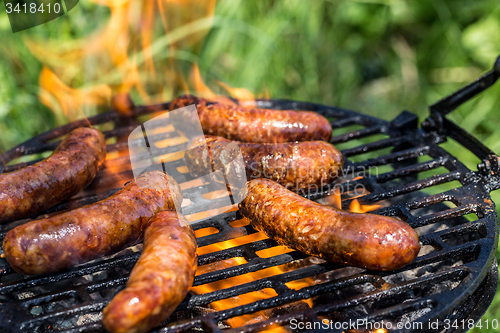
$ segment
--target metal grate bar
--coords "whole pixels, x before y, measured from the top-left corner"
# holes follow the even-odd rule
[[[365,168],[379,166],[399,162],[418,157],[424,155],[428,154],[430,148],[428,145],[423,147],[418,147],[412,148],[397,152],[389,154],[376,158],[372,159],[368,159],[361,162],[353,163],[352,166],[354,170],[364,170]]]
[[[231,318],[285,305],[308,298],[322,297],[328,293],[370,284],[377,289],[354,296],[315,304],[313,308],[298,310],[229,331],[258,331],[267,325],[287,323],[291,318],[319,321],[318,315],[366,305],[369,318],[392,316],[431,304],[435,313],[451,313],[454,304],[460,304],[463,295],[472,293],[479,284],[494,255],[494,247],[498,234],[496,230],[496,217],[483,186],[489,180],[469,170],[453,156],[437,145],[441,137],[429,131],[425,136],[416,128],[405,127],[404,117],[398,117],[399,122],[390,123],[350,111],[316,104],[287,101],[257,101],[271,108],[310,110],[337,119],[331,123],[335,129],[358,123],[366,128],[332,138],[344,142],[364,137],[362,146],[344,150],[347,169],[361,171],[374,166],[393,164],[394,170],[387,173],[341,183],[343,206],[349,205],[352,188],[363,184],[370,193],[357,199],[363,204],[383,200],[391,206],[380,209],[374,213],[401,217],[414,227],[422,227],[421,243],[433,246],[435,250],[419,257],[409,266],[393,272],[378,272],[346,273],[345,268],[328,263],[316,264],[308,262],[301,268],[287,266],[283,273],[234,286],[223,286],[221,290],[199,295],[190,294],[179,307],[176,315],[163,324],[162,332],[173,332],[202,329],[208,332],[222,332],[219,323]],[[104,332],[99,321],[76,325],[76,318],[91,313],[98,314],[116,292],[123,288],[128,277],[128,272],[141,253],[126,250],[121,253],[111,256],[49,276],[23,278],[8,267],[0,274],[0,296],[8,301],[8,307],[0,306],[7,313],[15,314],[18,320],[5,329],[38,333],[55,329],[53,325],[66,320],[74,320],[73,324],[56,327],[66,332]],[[198,286],[282,265],[308,258],[305,254],[295,251],[261,259],[255,252],[277,246],[276,242],[269,239],[253,241],[247,243],[200,256],[197,263],[201,266],[236,257],[243,257],[247,262],[241,265],[215,270],[196,277],[194,286]],[[83,197],[75,198],[48,211],[55,212],[94,202],[116,191],[109,186],[115,182],[124,182],[132,178],[128,156],[121,156],[105,162],[105,167]],[[219,232],[197,239],[200,247],[217,244],[257,233],[250,226],[234,227],[228,224],[241,218],[240,213],[233,211],[209,218],[194,224],[195,230],[211,227]],[[389,306],[370,312],[369,302],[401,298],[413,291],[439,283],[448,279],[458,279],[462,282],[451,292],[442,291],[443,302],[435,303],[433,296],[417,299],[408,304]],[[55,148],[57,142],[53,141],[76,127],[89,124],[82,121],[46,133],[9,152],[4,160],[11,161],[13,157]],[[211,302],[263,289],[272,287],[278,295],[267,299],[220,311],[208,310]],[[111,112],[88,119],[91,124],[116,123],[115,129],[104,132],[107,138],[124,137],[140,123],[134,124],[132,120]],[[223,206],[224,199],[210,200],[196,198],[195,191],[207,189],[202,186],[185,191],[186,197],[196,203],[183,209],[183,214],[192,214]],[[48,306],[69,299],[76,299],[78,303],[33,317],[29,311],[34,306]],[[462,187],[429,197],[423,190],[453,180],[461,181]],[[290,290],[285,283],[320,275],[327,280],[299,290]],[[394,146],[390,154],[354,163],[348,157]],[[169,103],[159,105],[134,107],[134,117],[168,109]],[[451,172],[419,180],[409,177],[442,166]],[[474,235],[473,240],[456,245],[445,240],[468,235]],[[328,186],[315,194],[305,193],[306,197],[318,199],[329,194]],[[122,141],[108,145],[108,151],[122,151],[127,145]],[[470,222],[461,216],[475,212],[481,220]],[[370,142],[371,136],[381,133],[389,135],[386,139]],[[416,158],[427,154],[434,159],[418,164]],[[459,267],[451,267],[455,258],[467,258]],[[178,321],[173,318],[184,313],[191,317]],[[451,201],[459,207],[449,208],[442,201]],[[170,131],[156,138],[174,138]],[[4,170],[13,170],[28,163],[9,166]],[[182,165],[182,160],[171,163],[174,168]],[[413,216],[415,209],[422,209],[420,216]],[[427,276],[411,275],[426,270]],[[178,174],[187,180],[191,179],[190,174]],[[390,187],[389,180],[396,180],[398,185]],[[200,315],[198,307],[210,312]],[[334,279],[335,274],[344,274],[341,279]],[[431,318],[432,314],[427,314],[422,320]],[[1,229],[0,238],[7,230]],[[159,149],[160,154],[170,152]],[[404,199],[395,197],[407,194]],[[100,294],[103,299],[93,299]]]
[[[377,176],[376,175],[375,179],[378,183],[382,183],[398,178],[414,175],[424,171],[432,170],[444,165],[445,161],[444,157],[439,157],[441,158],[431,160],[429,161],[420,163],[406,167],[397,169]]]
[[[413,220],[410,224],[413,228],[421,227],[441,221],[462,216],[470,213],[474,212],[474,207],[470,205],[464,206],[452,208],[448,210],[424,216]]]
[[[330,143],[335,144],[349,141],[353,139],[357,139],[380,133],[382,131],[383,127],[379,126],[373,126],[373,127],[362,129],[357,131],[353,131],[348,133],[337,136],[335,136],[330,139]]]
[[[344,156],[349,157],[370,152],[378,150],[385,148],[396,146],[403,143],[407,142],[408,138],[404,137],[398,138],[391,138],[383,139],[378,141],[363,145],[354,148],[343,150]]]
[[[101,311],[105,306],[107,302],[96,301],[91,304],[83,304],[76,307],[71,307],[62,311],[53,312],[46,315],[40,316],[30,320],[28,320],[21,325],[21,329],[24,330],[35,327],[33,326],[39,325],[50,320],[60,318],[77,315],[84,313],[88,313]]]
[[[358,124],[361,122],[361,118],[359,117],[351,117],[353,118],[348,118],[337,120],[330,122],[332,129],[336,129],[349,126],[351,125]]]
[[[375,202],[395,197],[400,195],[409,193],[445,183],[455,180],[459,180],[461,175],[456,172],[452,172],[448,173],[434,176],[418,181],[399,186],[389,188],[386,192],[382,193],[374,193],[366,195],[358,200],[361,202]]]
[[[456,267],[458,268],[453,268],[437,273],[432,273],[422,277],[420,279],[402,283],[387,290],[375,291],[362,296],[363,297],[355,297],[347,298],[346,300],[334,302],[326,305],[320,306],[316,308],[316,314],[322,314],[331,313],[345,308],[354,306],[371,301],[380,300],[396,296],[427,285],[432,285],[444,281],[457,278],[462,278],[467,274],[467,270],[462,267]]]
[[[54,275],[38,277],[30,277],[17,281],[3,283],[0,286],[0,294],[5,294],[37,286],[45,285],[63,280],[70,279],[98,272],[113,267],[119,267],[136,262],[140,254],[135,252],[134,254],[102,261],[102,262],[95,264],[90,263],[79,269],[75,269]]]

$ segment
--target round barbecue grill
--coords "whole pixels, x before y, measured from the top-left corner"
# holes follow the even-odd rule
[[[345,179],[335,186],[340,189],[343,207],[348,208],[358,187],[366,190],[357,200],[364,205],[381,204],[373,213],[399,217],[417,230],[423,247],[417,259],[410,265],[397,271],[377,272],[335,265],[294,251],[262,255],[267,250],[278,247],[278,243],[264,237],[202,254],[198,261],[199,267],[216,267],[195,276],[194,287],[221,282],[278,267],[285,267],[279,275],[268,274],[205,293],[190,292],[173,315],[155,330],[161,332],[257,332],[265,330],[305,331],[363,332],[385,327],[397,332],[428,331],[467,331],[484,313],[494,297],[498,281],[498,273],[495,255],[498,238],[497,214],[489,193],[500,188],[500,159],[475,138],[446,118],[446,114],[495,82],[499,75],[497,67],[476,81],[432,106],[430,117],[419,126],[417,115],[405,111],[389,122],[356,112],[314,103],[283,100],[257,100],[257,105],[262,108],[308,110],[320,113],[330,119],[334,132],[331,142],[341,149],[346,159]],[[102,310],[115,294],[125,286],[129,274],[140,253],[140,245],[110,256],[51,275],[24,277],[14,272],[4,259],[0,259],[0,332],[104,332],[100,322]],[[39,218],[99,201],[114,193],[133,177],[128,154],[128,134],[146,120],[169,109],[169,103],[146,106],[135,106],[127,116],[112,111],[54,129],[16,147],[0,156],[0,172],[10,172],[35,162],[7,164],[18,157],[53,151],[61,138],[76,127],[93,125],[101,128],[108,141],[108,155],[105,167],[85,191],[42,214]],[[234,209],[194,224],[198,234],[199,249],[255,235],[256,231],[244,223],[238,211]],[[184,189],[184,197],[192,201],[181,209],[184,215],[198,214],[221,207],[225,201],[195,196],[204,185]],[[475,171],[463,164],[444,145],[450,138],[478,157],[479,163]],[[213,308],[213,302],[240,297],[264,289],[272,289],[271,296],[223,309]],[[170,161],[169,169],[179,173],[171,176],[191,180],[183,160]],[[324,203],[331,194],[331,185],[312,193],[302,193],[307,197]],[[231,327],[231,319],[257,313],[265,314],[237,327]],[[21,220],[1,226],[0,239],[12,228],[28,220]],[[232,258],[244,258],[237,266],[216,265]],[[161,148],[155,154],[179,151],[185,143],[172,147]],[[162,138],[175,138],[175,132],[158,133]],[[298,288],[293,282],[305,280],[309,283]]]

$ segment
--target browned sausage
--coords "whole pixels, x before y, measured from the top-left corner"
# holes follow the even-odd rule
[[[142,229],[152,216],[162,210],[172,210],[183,200],[180,188],[173,178],[158,171],[152,171],[142,175],[114,195],[102,201],[46,219],[32,221],[11,230],[7,233],[3,242],[3,249],[7,260],[16,272],[27,275],[41,274],[53,272],[109,254],[114,253],[140,241],[143,235]]]
[[[48,158],[40,162],[11,173],[0,175],[0,223],[25,218],[42,212],[70,197],[89,185],[96,175],[105,159],[106,153],[106,146],[104,137],[101,132],[96,129],[86,128],[79,128],[72,131],[69,135]]]
[[[204,134],[219,136],[232,140],[261,143],[267,143],[301,141],[312,141],[317,140],[328,141],[332,133],[331,125],[326,118],[314,112],[307,111],[275,110],[253,108],[217,103],[210,104],[207,100],[190,95],[185,95],[174,100],[170,105],[170,111],[190,105],[195,104]],[[186,119],[181,117],[182,119],[172,119],[175,128],[181,130],[185,127],[190,131],[198,119]]]
[[[312,141],[274,144],[252,143],[245,143],[212,136],[205,136],[206,146],[203,141],[203,136],[192,140],[185,155],[185,160],[191,174],[195,177],[199,177],[229,165],[234,166],[236,164],[230,164],[236,157],[237,152],[232,149],[237,145],[241,152],[248,179],[263,178],[271,179],[292,190],[314,186],[318,188],[330,183],[341,176],[344,162],[342,154],[331,144],[323,141]]]
[[[280,185],[272,181],[264,179],[251,180],[247,185],[248,190],[244,199],[240,204],[240,210],[251,222],[254,228],[265,233],[282,245],[286,245],[310,255],[317,256],[336,263],[383,271],[399,269],[412,262],[419,253],[420,245],[417,233],[406,223],[394,218],[370,214],[351,213],[323,205],[306,199],[286,189]]]
[[[145,229],[143,252],[131,273],[125,289],[118,293],[103,311],[103,324],[110,333],[139,333],[146,332],[158,325],[170,315],[184,299],[193,283],[195,273],[197,265],[197,245],[194,231],[185,218],[173,211],[164,211],[152,218]]]

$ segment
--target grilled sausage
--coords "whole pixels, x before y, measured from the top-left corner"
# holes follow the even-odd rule
[[[104,137],[101,132],[96,129],[86,128],[76,128],[68,136],[49,157],[42,161],[14,172],[0,175],[0,223],[5,223],[14,220],[25,218],[42,212],[70,197],[89,185],[96,175],[104,161],[106,154],[106,146]]]
[[[197,245],[194,231],[185,218],[173,211],[165,211],[158,214],[151,219],[145,229],[143,252],[131,273],[125,289],[118,293],[103,311],[103,324],[110,333],[137,333],[146,332],[158,325],[170,315],[184,299],[193,283],[195,273],[197,265]]]
[[[418,235],[408,224],[394,218],[370,214],[351,213],[323,205],[306,199],[286,189],[280,185],[272,181],[264,179],[259,179],[248,182],[246,196],[240,204],[240,212],[249,219],[254,228],[265,233],[282,245],[286,245],[310,255],[316,256],[339,264],[350,265],[368,269],[386,271],[399,269],[412,262],[419,253],[420,247]]]
[[[189,95],[185,95],[174,100],[170,105],[170,111],[190,105],[195,104],[199,119],[187,119],[179,114],[179,119],[172,119],[175,128],[182,132],[184,128],[189,132],[199,121],[205,134],[219,136],[232,140],[261,143],[266,143],[321,140],[328,141],[332,133],[332,129],[328,120],[315,112],[286,110],[274,110],[255,108],[250,108],[234,105],[218,103],[211,103],[204,99]]]
[[[142,175],[114,195],[97,203],[45,219],[33,221],[10,230],[6,235],[3,242],[3,249],[7,260],[16,272],[26,275],[50,273],[109,254],[114,253],[140,241],[143,235],[142,229],[152,216],[162,210],[172,210],[183,200],[180,188],[173,178],[158,171],[152,171]]]
[[[323,141],[313,141],[275,144],[247,143],[232,141],[219,137],[205,136],[206,146],[202,136],[191,141],[185,155],[185,160],[191,174],[195,177],[200,177],[214,171],[225,167],[226,173],[231,173],[226,166],[238,167],[236,163],[231,164],[239,150],[234,149],[237,145],[242,156],[248,179],[263,178],[271,179],[291,190],[295,190],[312,186],[319,187],[330,183],[341,175],[344,162],[342,154],[331,144]]]

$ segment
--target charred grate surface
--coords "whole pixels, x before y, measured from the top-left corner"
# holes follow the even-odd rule
[[[308,110],[318,112],[330,119],[334,132],[331,142],[339,147],[346,158],[346,180],[335,185],[342,195],[342,206],[348,208],[361,185],[367,191],[357,198],[361,204],[383,204],[375,213],[398,217],[406,221],[419,232],[424,247],[415,262],[401,270],[381,273],[339,266],[309,257],[297,251],[286,251],[268,256],[261,253],[278,247],[277,243],[261,235],[245,224],[237,210],[223,213],[195,224],[198,235],[200,274],[196,276],[193,289],[171,317],[156,330],[163,332],[198,331],[213,332],[256,332],[278,326],[289,326],[294,320],[321,323],[324,319],[336,322],[360,319],[407,324],[399,331],[419,331],[421,326],[436,319],[457,318],[457,309],[469,300],[494,293],[498,278],[494,258],[498,238],[497,215],[488,191],[498,188],[498,179],[487,163],[494,163],[490,152],[449,121],[442,123],[446,132],[419,128],[416,116],[405,111],[390,123],[351,111],[317,104],[280,100],[261,100],[256,103],[262,108]],[[0,325],[6,332],[103,332],[100,322],[102,310],[115,294],[125,286],[129,273],[140,254],[139,245],[113,255],[49,276],[23,277],[12,271],[4,259],[0,259]],[[53,150],[63,136],[76,127],[92,125],[101,128],[108,140],[108,155],[105,168],[84,192],[46,212],[52,214],[99,201],[114,193],[126,182],[132,179],[127,148],[127,135],[145,120],[168,108],[167,104],[134,107],[131,119],[109,112],[58,128],[34,138],[1,156],[0,171],[10,172],[37,161],[7,164],[19,157]],[[479,171],[471,171],[442,146],[448,137],[457,141],[484,161]],[[193,195],[196,190],[203,189],[204,185],[197,185],[183,192],[193,204],[183,207],[183,214],[191,215],[219,208],[224,204],[221,199],[205,199]],[[242,297],[265,289],[273,291],[260,299],[218,311],[213,305],[224,300]],[[236,329],[230,327],[231,320],[252,313],[265,313],[264,317]],[[321,202],[328,199],[334,184],[302,195]],[[200,292],[198,288],[228,281],[234,278],[243,278],[238,282]],[[183,160],[171,161],[180,171],[176,176],[191,181],[189,174],[182,171]],[[486,310],[491,300],[485,302],[483,297],[481,307],[473,311],[475,320]],[[27,220],[0,226],[0,240],[11,228]],[[162,138],[174,138],[175,133],[161,133]]]

